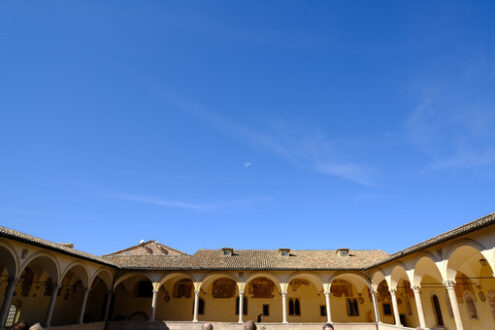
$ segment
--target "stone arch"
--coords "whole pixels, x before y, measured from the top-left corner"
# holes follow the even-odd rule
[[[107,288],[107,290],[111,290],[112,288],[113,276],[109,270],[105,268],[101,267],[95,272],[91,278],[89,283],[89,287],[93,287],[92,286],[97,277],[101,279],[105,284]]]
[[[360,291],[365,287],[370,288],[370,284],[368,279],[363,275],[358,273],[341,272],[337,272],[332,276],[331,277],[329,281],[330,285],[330,289],[331,288],[331,284],[334,280],[339,279],[345,280],[349,282],[353,285]]]
[[[405,279],[409,281],[409,279],[407,275],[406,270],[407,269],[403,263],[397,262],[392,267],[390,273],[390,277],[389,288],[392,290],[396,289],[398,284],[401,279]]]
[[[115,282],[113,286],[113,290],[115,290],[118,286],[120,284],[129,279],[133,277],[139,276],[143,276],[147,278],[151,283],[153,283],[153,279],[148,273],[142,272],[144,273],[138,272],[130,272],[132,273],[127,273],[120,276]]]
[[[444,280],[447,281],[455,281],[456,274],[459,269],[470,262],[484,258],[483,254],[482,252],[486,249],[480,243],[474,240],[468,239],[463,239],[458,241],[451,247],[446,255],[447,259],[443,264],[443,273],[445,277]],[[464,271],[466,273],[470,273],[465,271]],[[493,274],[493,268],[492,271]]]
[[[309,273],[301,273],[297,272],[290,275],[287,281],[287,284],[290,285],[291,281],[298,278],[307,280],[313,284],[318,292],[322,291],[323,289],[323,283],[321,279],[317,276],[313,274]]]
[[[250,274],[246,280],[245,285],[245,287],[247,287],[249,283],[253,280],[257,278],[264,277],[269,279],[274,282],[276,286],[279,291],[283,291],[281,285],[281,284],[278,278],[272,274],[263,272],[259,273],[254,273]]]
[[[19,269],[19,262],[16,254],[14,250],[10,245],[5,242],[0,242],[0,259],[2,260],[2,264],[0,267],[4,266],[7,270],[9,277],[15,277],[20,276]],[[4,269],[0,268],[0,275]]]
[[[217,272],[213,273],[208,273],[198,285],[197,291],[204,287],[207,288],[209,284],[218,279],[223,278],[228,278],[232,280],[236,283],[236,286],[239,291],[241,290],[240,284],[238,278],[231,274],[227,273],[219,273]]]
[[[375,290],[376,290],[381,282],[384,280],[385,280],[385,274],[381,269],[377,268],[377,270],[372,274],[371,279],[371,285],[374,291]]]
[[[472,239],[461,239],[457,241],[449,248],[449,249],[447,253],[446,252],[445,260],[449,260],[454,252],[459,248],[463,247],[464,246],[469,246],[477,250],[481,253],[485,248],[482,244]]]
[[[420,286],[423,276],[428,275],[435,279],[440,283],[444,282],[442,278],[441,271],[437,265],[436,260],[433,255],[424,253],[416,260],[414,264],[413,279],[412,286]]]
[[[164,276],[160,281],[157,289],[158,289],[164,284],[168,281],[174,279],[180,279],[185,278],[190,279],[194,284],[196,281],[191,275],[187,273],[178,272],[176,273],[171,273]]]
[[[40,252],[33,255],[25,261],[22,267],[19,272],[20,275],[29,265],[33,264],[37,265],[48,273],[51,279],[55,284],[59,285],[62,279],[60,275],[60,266],[56,258],[52,255],[44,252]]]
[[[90,282],[89,276],[89,272],[87,268],[84,264],[81,263],[76,261],[67,266],[66,268],[61,275],[61,280],[63,280],[66,275],[70,272],[72,272],[78,276],[81,280],[86,288],[89,286]]]

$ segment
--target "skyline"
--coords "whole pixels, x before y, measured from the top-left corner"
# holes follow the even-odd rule
[[[322,249],[380,249],[393,253],[492,212],[495,159],[495,43],[491,16],[495,4],[482,2],[394,3],[376,7],[363,1],[349,4],[270,2],[261,7],[251,3],[116,2],[86,3],[81,1],[36,3],[7,1],[0,4],[0,42],[7,51],[0,53],[0,144],[4,161],[0,162],[0,215],[4,226],[56,242],[73,241],[77,249],[97,254],[110,253],[152,239],[190,254],[201,248]]]

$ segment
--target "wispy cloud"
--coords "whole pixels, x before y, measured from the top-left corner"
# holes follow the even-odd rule
[[[271,122],[272,126],[262,132],[236,122],[218,114],[167,87],[141,78],[135,77],[141,83],[150,88],[179,110],[207,123],[207,124],[237,140],[285,159],[297,166],[315,172],[340,178],[364,185],[373,185],[370,170],[354,161],[347,161],[347,153],[341,150],[346,148],[343,143],[329,139],[322,133],[315,130],[308,134],[294,134],[284,122]]]
[[[430,163],[425,167],[425,171],[449,170],[476,168],[490,166],[495,164],[495,124],[495,105],[485,104],[464,104],[451,95],[442,95],[436,93],[428,97],[411,112],[406,121],[406,131],[408,139],[416,148],[430,157]]]
[[[67,218],[85,220],[96,220],[96,218],[92,217],[75,215],[65,214],[61,213],[47,212],[35,210],[17,209],[4,208],[0,208],[0,212],[10,213],[15,214],[19,214],[32,215],[41,216],[54,217]]]
[[[351,163],[345,164],[338,164],[331,162],[318,161],[315,165],[317,171],[324,174],[337,176],[354,182],[359,184],[371,186],[374,184],[370,180],[370,176],[369,171],[360,166]]]
[[[199,203],[173,200],[161,198],[139,195],[115,193],[111,193],[106,195],[107,198],[140,203],[164,207],[185,209],[197,211],[210,211],[230,209],[243,209],[248,208],[255,204],[265,203],[273,200],[273,197],[263,196],[259,196],[247,198],[242,198],[223,201],[214,201],[206,203]]]

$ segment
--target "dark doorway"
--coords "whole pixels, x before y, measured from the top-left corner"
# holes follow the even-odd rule
[[[435,295],[433,295],[432,300],[433,300],[433,304],[437,321],[437,325],[442,326],[444,325],[442,314],[438,297]]]

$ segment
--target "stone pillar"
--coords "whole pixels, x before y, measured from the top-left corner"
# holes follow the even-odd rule
[[[242,323],[243,323],[243,301],[244,291],[239,291],[239,321],[237,322]]]
[[[193,322],[198,322],[198,316],[199,298],[199,290],[195,290],[194,293],[195,293],[194,304],[194,311]]]
[[[52,290],[52,292],[49,303],[47,313],[46,312],[45,327],[49,327],[51,326],[51,322],[55,305],[58,291],[60,288],[59,284],[58,286],[57,284]]]
[[[330,298],[331,292],[329,291],[324,291],[326,305],[327,321],[328,323],[332,323],[331,312]]]
[[[110,308],[113,294],[112,290],[108,290],[107,295],[107,299],[105,308],[104,319],[105,322],[108,321],[109,317]]]
[[[282,323],[288,323],[287,318],[287,291],[283,291],[281,292],[282,298]]]
[[[426,328],[426,326],[423,308],[421,299],[420,290],[420,286],[414,286],[413,288],[415,299],[417,310],[420,326],[422,328]]]
[[[400,320],[399,310],[398,307],[396,295],[396,289],[391,289],[390,292],[392,300],[393,309],[395,321],[395,325],[398,326],[402,326]]]
[[[377,302],[376,298],[377,292],[378,291],[372,291],[372,295],[371,293],[373,305],[374,310],[375,320],[376,323],[380,323],[380,311]]]
[[[155,319],[156,305],[158,293],[160,291],[156,290],[153,290],[151,306],[150,317],[149,321],[154,321]]]
[[[9,281],[8,287],[6,290],[5,296],[2,307],[0,313],[0,328],[2,328],[5,324],[7,318],[8,312],[10,308],[11,302],[15,288],[19,280],[19,278],[10,278]]]
[[[445,284],[447,290],[451,305],[457,330],[464,330],[463,325],[455,292],[455,281],[447,281]]]
[[[81,308],[78,321],[81,325],[82,324],[84,319],[84,315],[86,308],[87,301],[89,292],[90,291],[89,288],[84,288],[84,292],[83,297]]]

